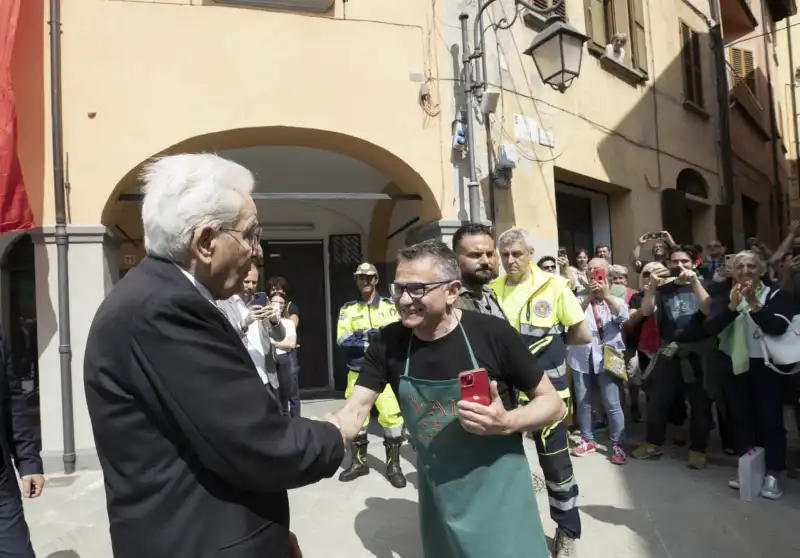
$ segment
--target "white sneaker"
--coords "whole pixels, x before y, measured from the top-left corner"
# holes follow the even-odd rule
[[[764,498],[772,500],[778,500],[783,496],[783,492],[780,488],[777,477],[768,474],[765,478],[764,483],[760,492],[760,495]]]

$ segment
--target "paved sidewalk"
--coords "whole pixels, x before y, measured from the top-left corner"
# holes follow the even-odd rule
[[[676,449],[657,461],[632,461],[624,467],[612,466],[602,453],[574,460],[581,491],[581,504],[584,534],[580,544],[581,558],[701,558],[718,555],[728,558],[800,557],[800,537],[796,536],[800,521],[800,482],[792,480],[785,482],[786,496],[776,503],[760,499],[750,504],[740,502],[736,493],[725,484],[734,471],[731,459],[713,459],[707,470],[700,472],[687,470],[681,451]],[[384,456],[380,438],[372,436],[369,449],[374,472],[347,485],[331,479],[291,492],[292,527],[298,536],[306,558],[421,558],[418,530],[413,449],[403,446],[404,468],[411,482],[406,489],[394,490],[382,476]],[[51,476],[43,498],[26,502],[26,510],[38,558],[111,558],[102,479],[100,473],[84,471],[70,477]],[[304,413],[321,415],[327,409],[339,408],[340,402],[323,401],[305,405]],[[547,515],[546,493],[540,492],[538,498],[548,536],[555,528]],[[535,450],[530,442],[529,455],[536,470]]]

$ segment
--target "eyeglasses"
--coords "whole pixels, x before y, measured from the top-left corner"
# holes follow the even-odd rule
[[[404,292],[408,294],[411,299],[416,300],[423,298],[433,290],[438,287],[451,284],[454,280],[445,280],[447,281],[430,282],[404,283],[394,282],[390,284],[390,294],[395,300],[399,300],[403,295]]]
[[[544,265],[540,268],[544,271],[554,271],[556,268],[556,266],[554,265]]]
[[[642,272],[642,278],[645,279],[649,278],[651,276],[651,272],[649,271],[646,271]]]
[[[241,234],[241,241],[237,235],[230,235],[232,236],[242,243],[242,241],[248,243],[251,250],[255,251],[260,246],[262,235],[262,231],[260,227],[256,227],[251,231],[229,228],[219,229],[223,232],[231,233],[235,232]]]

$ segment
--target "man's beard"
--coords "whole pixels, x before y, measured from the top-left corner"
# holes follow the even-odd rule
[[[482,286],[488,284],[493,279],[493,270],[490,268],[483,268],[473,272],[466,273],[462,272],[462,278],[466,284],[476,286]]]

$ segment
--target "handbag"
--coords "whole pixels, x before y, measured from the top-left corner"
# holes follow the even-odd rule
[[[604,343],[604,338],[602,322],[597,311],[597,306],[594,300],[590,303],[595,318],[599,337],[603,348],[603,366],[604,370],[616,378],[622,381],[628,381],[627,369],[623,352]]]
[[[800,372],[800,314],[793,316],[791,320],[785,316],[776,313],[775,316],[787,322],[787,331],[781,335],[768,335],[763,333],[761,329],[756,326],[756,337],[759,341],[764,358],[766,366],[777,373],[784,375],[792,375]],[[780,370],[776,366],[792,366],[791,370]],[[767,299],[771,299],[779,291],[775,290]],[[748,315],[749,320],[753,318]]]

